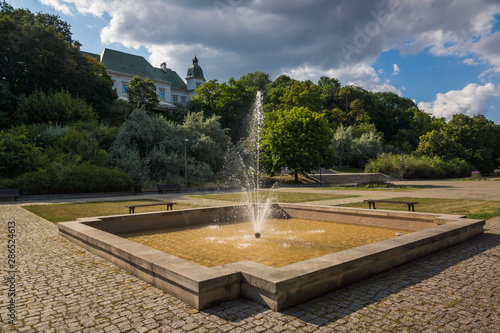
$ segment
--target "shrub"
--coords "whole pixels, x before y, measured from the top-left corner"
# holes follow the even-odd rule
[[[471,166],[463,160],[457,158],[449,161],[444,161],[437,157],[422,156],[420,157],[404,155],[395,155],[391,153],[383,153],[376,159],[370,161],[365,168],[365,172],[382,173],[399,178],[403,177],[410,179],[434,179],[449,178],[464,177],[470,174]]]
[[[132,189],[133,185],[132,179],[125,173],[117,169],[113,169],[95,165],[88,163],[84,163],[73,167],[65,166],[55,163],[48,168],[26,173],[17,177],[10,182],[9,187],[20,188],[24,195],[43,194],[70,193],[112,192],[115,191],[127,191]],[[2,180],[1,184],[3,185],[5,180]]]
[[[25,123],[23,124],[46,123],[51,122],[65,125],[79,121],[91,121],[97,119],[97,116],[90,105],[81,99],[72,97],[70,93],[64,90],[46,94],[38,89],[34,93],[28,96],[22,95],[19,99],[18,106],[14,114],[14,119],[17,124]]]

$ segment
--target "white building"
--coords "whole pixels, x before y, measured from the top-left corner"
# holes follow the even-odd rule
[[[129,82],[134,76],[138,76],[143,79],[149,79],[155,82],[156,89],[160,102],[157,108],[164,109],[175,109],[177,105],[184,104],[195,94],[194,90],[199,86],[205,82],[202,68],[198,64],[198,60],[196,56],[193,59],[193,63],[188,69],[185,82],[175,71],[167,67],[167,63],[162,63],[159,68],[154,67],[143,57],[105,48],[101,55],[88,53],[84,53],[99,60],[106,68],[120,99],[128,101],[127,90],[127,86]]]

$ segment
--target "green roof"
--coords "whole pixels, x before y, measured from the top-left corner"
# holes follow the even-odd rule
[[[195,54],[195,56],[193,59],[193,65],[192,65],[188,68],[187,77],[185,78],[190,78],[194,77],[196,78],[200,78],[204,79],[203,71],[201,67],[198,64],[198,60]]]
[[[147,79],[158,81],[165,81],[170,82],[172,88],[181,90],[186,88],[186,84],[176,72],[170,69],[163,70],[163,69],[154,67],[143,57],[105,48],[101,60],[108,71],[125,74],[133,76],[138,76]]]

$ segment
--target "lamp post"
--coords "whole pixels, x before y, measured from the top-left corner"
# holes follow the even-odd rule
[[[189,140],[190,139],[186,139],[184,140],[185,146],[185,191],[187,192],[188,185],[187,184],[187,143]]]

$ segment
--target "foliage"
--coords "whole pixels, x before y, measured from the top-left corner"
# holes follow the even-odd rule
[[[379,134],[376,133],[372,128],[368,128],[368,132],[362,129],[357,129],[356,132],[360,136],[355,138],[353,134],[355,132],[351,125],[347,128],[342,125],[335,131],[333,142],[335,149],[338,164],[341,166],[347,166],[364,168],[365,164],[371,159],[376,158],[382,151],[382,141]]]
[[[0,159],[4,163],[0,163],[0,178],[15,177],[24,173],[36,171],[42,172],[55,162],[68,167],[76,166],[83,163],[91,163],[102,166],[109,166],[109,156],[108,151],[116,135],[116,128],[85,122],[80,122],[69,126],[42,124],[22,125],[0,132]]]
[[[261,91],[265,91],[267,87],[272,81],[269,76],[269,74],[258,71],[252,73],[248,73],[240,78],[239,80],[242,80],[247,81],[247,86],[254,88]]]
[[[480,171],[486,174],[492,173],[500,163],[500,126],[488,120],[482,115],[477,115],[472,117],[462,114],[454,115],[452,119],[439,130],[435,130],[421,136],[419,145],[417,149],[418,153],[430,156],[439,156],[447,159],[458,158],[463,159]]]
[[[11,181],[10,185],[16,188],[20,188],[23,195],[66,193],[85,193],[115,191],[127,191],[132,188],[133,182],[131,178],[125,173],[116,169],[111,169],[106,167],[85,163],[75,166],[64,166],[58,163],[53,163],[46,169],[42,169],[25,173],[15,178]]]
[[[353,153],[354,153],[353,148],[353,143],[352,128],[351,126],[347,127],[340,125],[335,132],[333,142],[335,148],[336,158],[339,166],[349,165],[352,159]]]
[[[352,161],[351,166],[363,168],[369,160],[378,157],[378,155],[382,153],[382,141],[379,135],[374,131],[368,131],[370,132],[364,133],[359,137],[353,140],[353,148],[354,152]]]
[[[160,117],[148,114],[143,110],[134,110],[127,121],[121,127],[116,140],[112,149],[113,161],[121,169],[128,173],[138,185],[151,181],[166,182],[178,181],[184,175],[185,161],[187,156],[188,174],[191,182],[198,182],[210,180],[222,165],[222,159],[230,139],[220,125],[216,116],[205,118],[202,113],[191,114],[187,116],[183,125],[177,125]]]
[[[382,153],[378,158],[369,162],[365,168],[365,172],[377,173],[381,173],[389,175],[393,177],[413,179],[432,179],[447,178],[464,177],[470,174],[471,168],[468,163],[460,159],[456,159],[445,161],[438,157],[421,156],[421,157],[405,155],[397,155],[389,153]]]
[[[143,79],[135,75],[130,81],[127,86],[127,93],[129,102],[136,108],[141,109],[141,108],[147,111],[152,111],[159,103],[159,99],[156,90],[155,82],[149,79]]]
[[[13,117],[16,124],[50,123],[51,122],[61,124],[70,124],[79,121],[94,121],[97,117],[91,106],[81,99],[72,97],[67,91],[63,90],[59,92],[51,93],[46,94],[40,90],[36,90],[34,93],[28,96],[24,95],[20,96],[17,109],[14,114]]]
[[[239,143],[240,139],[247,136],[249,119],[256,94],[256,88],[252,87],[247,80],[243,79],[237,80],[230,78],[227,83],[219,83],[215,80],[208,81],[196,89],[196,96],[191,99],[189,110],[192,113],[197,113],[202,111],[208,117],[215,115],[220,117],[220,122],[223,128],[227,128],[233,144]]]
[[[295,107],[289,110],[278,110],[269,114],[265,120],[264,129],[262,137],[263,145],[262,161],[263,161],[267,170],[272,174],[280,172],[282,169],[287,168],[293,172],[295,176],[295,180],[298,181],[298,173],[309,172],[320,167],[329,167],[333,165],[335,156],[333,147],[331,145],[333,137],[333,132],[330,128],[328,122],[323,115],[311,111],[307,108],[303,107]]]
[[[53,91],[67,90],[74,98],[79,97],[92,106],[98,115],[104,115],[117,97],[116,93],[113,89],[111,79],[102,65],[81,53],[79,49],[80,44],[72,40],[69,25],[57,16],[41,13],[34,14],[26,9],[14,9],[4,1],[0,15],[0,69],[2,80],[0,94],[8,97],[6,101],[2,103],[1,117],[4,129],[8,123],[4,119],[10,119],[17,106],[17,100],[21,95],[30,96],[38,90],[46,94]]]

